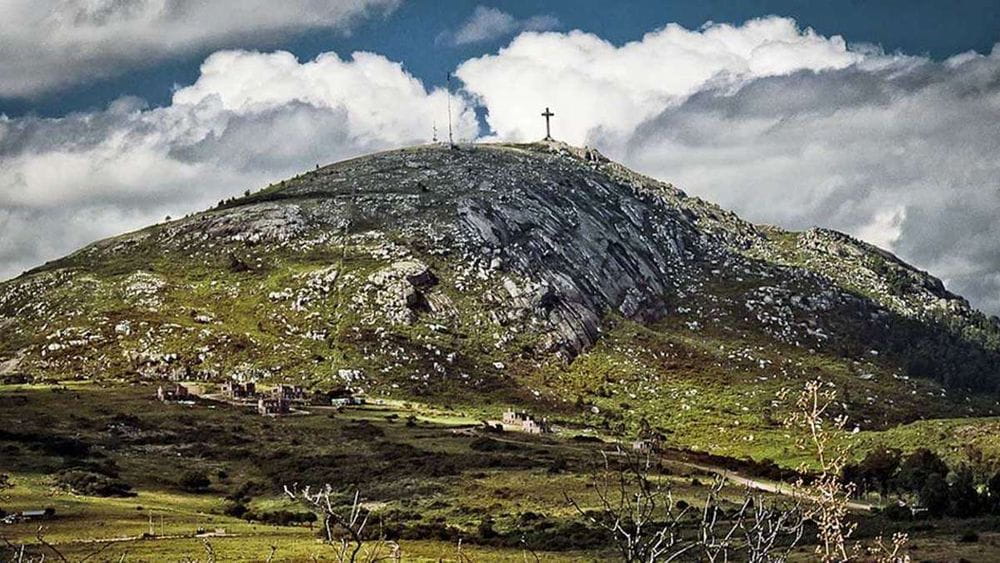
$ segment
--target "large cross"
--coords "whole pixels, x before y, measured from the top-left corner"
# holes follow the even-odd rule
[[[551,141],[552,139],[550,131],[550,118],[555,115],[555,114],[550,111],[548,107],[546,107],[545,112],[541,114],[545,118],[546,122],[546,133],[545,140]]]

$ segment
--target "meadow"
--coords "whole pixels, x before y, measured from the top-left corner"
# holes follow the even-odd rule
[[[51,508],[56,512],[51,519],[0,526],[5,541],[43,553],[37,534],[70,561],[153,561],[210,560],[249,561],[334,560],[333,549],[321,542],[316,522],[287,520],[307,511],[282,495],[283,486],[330,483],[346,498],[357,489],[377,520],[378,534],[393,541],[405,561],[555,561],[604,561],[615,557],[604,536],[586,525],[566,500],[567,495],[587,507],[596,505],[589,474],[601,452],[614,445],[568,428],[555,435],[533,436],[522,433],[487,434],[480,431],[483,414],[401,401],[342,409],[312,408],[309,414],[270,418],[227,403],[201,400],[189,405],[157,402],[152,384],[66,382],[48,385],[7,385],[0,388],[0,472],[9,474],[14,485],[0,505],[7,512]],[[923,559],[963,557],[971,561],[991,561],[1000,553],[997,521],[990,516],[971,520],[944,519],[903,523],[857,514],[860,538],[906,529],[913,535],[913,554]],[[755,465],[672,448],[660,458],[656,471],[678,500],[694,505],[704,501],[714,476],[713,462],[735,467],[739,474],[769,483]],[[126,491],[113,497],[84,494],[67,485],[68,476],[82,473],[104,477]],[[723,491],[723,500],[736,503],[744,492],[734,482]],[[812,547],[802,544],[791,559],[810,560]],[[876,437],[865,434],[861,442],[873,444]]]

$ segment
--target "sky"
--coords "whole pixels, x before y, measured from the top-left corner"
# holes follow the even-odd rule
[[[749,220],[795,229],[832,227],[881,246],[933,274],[987,313],[1000,312],[1000,159],[1000,2],[988,1],[887,0],[606,1],[320,0],[0,0],[0,280],[72,251],[88,242],[208,207],[219,200],[348,156],[429,141],[434,127],[444,134],[450,97],[456,134],[461,140],[535,140],[544,135],[543,107],[553,108],[553,136],[573,144],[594,146],[613,159],[737,212]]]

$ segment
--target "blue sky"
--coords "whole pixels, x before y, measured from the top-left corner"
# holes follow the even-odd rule
[[[543,107],[554,109],[553,134],[558,140],[595,147],[619,162],[735,211],[749,220],[795,229],[833,227],[879,246],[930,272],[985,311],[1000,314],[1000,62],[1000,3],[995,0],[825,1],[620,1],[234,0],[0,0],[0,279],[71,252],[86,243],[208,207],[218,201],[342,158],[430,141],[435,126],[443,136],[451,106],[456,135],[461,141],[528,141],[544,136]],[[448,72],[455,74],[453,91],[442,88]]]
[[[252,37],[236,39],[129,70],[119,76],[39,93],[27,98],[0,97],[0,113],[15,116],[31,113],[48,117],[101,108],[122,95],[138,96],[153,105],[168,104],[174,84],[189,84],[197,78],[199,66],[208,53],[219,48],[284,49],[303,59],[311,59],[321,52],[332,51],[345,54],[358,50],[377,52],[404,64],[408,71],[427,84],[443,84],[445,75],[465,59],[503,47],[513,34],[508,32],[489,40],[458,46],[441,41],[439,36],[460,26],[479,4],[494,7],[521,19],[543,14],[557,17],[559,30],[579,29],[590,31],[616,44],[638,39],[644,34],[673,21],[693,30],[708,21],[738,24],[752,18],[775,14],[790,17],[824,35],[842,35],[848,42],[877,44],[890,53],[898,51],[941,59],[969,50],[988,53],[1000,39],[1000,3],[995,0],[871,0],[695,0],[612,2],[605,0],[511,0],[489,3],[473,0],[415,0],[403,2],[391,12],[363,18],[346,33],[327,29],[288,33],[264,40]]]

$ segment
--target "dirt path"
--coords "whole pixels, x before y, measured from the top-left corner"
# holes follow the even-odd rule
[[[718,476],[728,481],[754,490],[787,496],[794,496],[793,487],[785,483],[762,480],[741,475],[728,469],[695,463],[660,454],[660,459],[669,463],[689,469]],[[565,444],[552,444],[495,437],[479,433],[474,434],[501,442],[519,445],[555,449],[567,449],[579,451],[590,451],[593,449],[584,447]],[[870,504],[851,501],[846,504],[850,509],[865,512],[871,512],[877,506]],[[610,455],[620,455],[616,452],[609,452],[605,451]],[[627,446],[619,443],[618,445]]]

